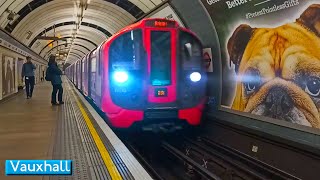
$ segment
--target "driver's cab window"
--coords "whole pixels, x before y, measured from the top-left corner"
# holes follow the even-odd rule
[[[181,58],[183,61],[183,68],[186,69],[197,69],[201,68],[202,60],[202,49],[201,44],[198,39],[191,34],[187,32],[183,31],[180,31],[180,52]]]
[[[142,37],[142,30],[138,29],[137,30],[133,30],[123,34],[113,41],[110,47],[109,60],[111,67],[111,71],[122,70],[133,71],[142,69],[143,61],[145,61],[143,54],[144,54],[143,48]]]

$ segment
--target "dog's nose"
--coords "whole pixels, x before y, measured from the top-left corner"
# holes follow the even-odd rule
[[[293,102],[291,98],[285,90],[279,87],[274,87],[276,88],[271,89],[268,94],[265,100],[265,103],[266,107],[270,114],[268,114],[274,118],[280,118],[284,115],[288,113],[293,107]]]

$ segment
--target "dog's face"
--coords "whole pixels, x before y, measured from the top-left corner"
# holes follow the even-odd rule
[[[231,61],[235,64],[237,75],[237,84],[236,95],[232,107],[233,109],[283,120],[304,125],[320,128],[320,5],[311,5],[300,17],[297,22],[270,29],[264,28],[254,29],[246,25],[240,25],[233,34],[228,43],[228,50]]]

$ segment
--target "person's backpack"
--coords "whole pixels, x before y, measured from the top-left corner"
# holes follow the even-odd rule
[[[52,79],[52,74],[50,72],[49,66],[46,71],[45,80],[47,81],[51,81]]]

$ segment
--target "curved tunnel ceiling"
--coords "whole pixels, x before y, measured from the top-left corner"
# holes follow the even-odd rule
[[[79,37],[79,36],[75,39],[78,40],[82,40],[87,42],[91,44],[95,47],[97,47],[97,44],[93,42],[92,41],[85,38]],[[42,53],[45,48],[47,48],[50,44],[54,44],[58,41],[54,40],[56,41],[51,42],[50,41],[47,45],[43,47],[39,53],[40,55]],[[62,36],[62,38],[64,38],[69,39],[73,37],[69,36]]]
[[[60,51],[62,46],[64,47],[63,51],[69,52],[65,60],[71,63],[83,56],[98,45],[118,31],[122,28],[130,24],[161,3],[166,0],[4,0],[0,5],[0,26],[23,43],[45,58]],[[65,38],[68,41],[56,41],[40,40],[36,38],[38,36],[55,36]],[[7,18],[10,13],[14,13],[14,19],[10,21]]]
[[[65,22],[53,25],[52,26],[47,28],[37,35],[37,36],[41,36],[45,35],[48,31],[54,30],[52,29],[57,28],[64,26],[72,25],[74,26],[76,22],[74,21],[68,21],[70,22]],[[100,31],[105,35],[107,36],[105,37],[109,37],[113,35],[105,29],[101,27],[100,26],[85,22],[82,22],[81,25],[89,27],[96,29]],[[35,36],[29,44],[28,47],[32,47],[36,40],[37,40]]]

